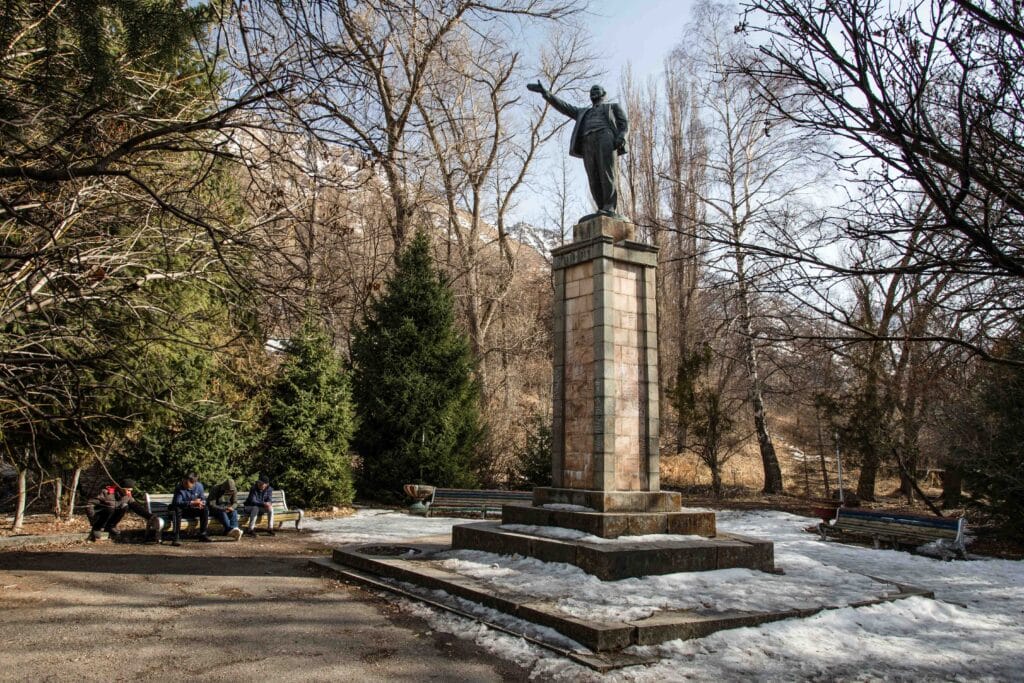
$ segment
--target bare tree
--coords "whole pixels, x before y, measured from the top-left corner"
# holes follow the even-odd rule
[[[708,210],[707,227],[713,239],[724,248],[718,253],[718,263],[728,271],[735,286],[737,330],[743,339],[743,354],[749,385],[749,400],[764,470],[764,492],[779,493],[783,487],[781,472],[768,426],[763,373],[759,358],[759,338],[758,285],[767,266],[748,246],[763,241],[780,215],[786,213],[815,178],[808,153],[814,141],[790,123],[772,124],[769,104],[752,89],[751,83],[734,69],[748,57],[747,48],[738,40],[728,22],[728,7],[704,2],[698,6],[690,32],[694,39],[678,51],[688,60],[695,75],[704,123],[708,130],[708,192],[701,198]]]
[[[880,242],[918,244],[911,258],[884,265],[895,272],[935,270],[961,274],[962,312],[984,312],[986,332],[964,336],[956,330],[920,339],[959,346],[991,359],[992,337],[999,337],[1022,304],[1019,283],[1024,271],[1022,244],[1022,143],[1024,132],[1019,114],[1024,90],[1020,11],[1016,3],[949,0],[903,5],[871,0],[821,4],[808,0],[755,0],[748,3],[742,25],[758,44],[759,58],[745,68],[763,97],[771,102],[775,112],[803,128],[838,136],[846,142],[836,148],[836,159],[869,200],[909,194],[916,198],[896,205],[930,204],[933,208],[924,227],[932,240],[911,240],[920,216],[910,211],[901,223],[882,221],[879,229],[855,220],[851,236],[845,216],[836,218],[837,234],[857,238],[856,231]],[[822,263],[817,265],[841,273],[849,264]],[[786,248],[787,255],[803,260],[808,253]]]
[[[236,66],[254,80],[289,84],[289,98],[274,104],[274,112],[326,142],[354,149],[380,169],[391,204],[392,235],[397,249],[402,246],[423,203],[423,167],[429,157],[421,112],[415,103],[444,71],[444,54],[460,34],[492,32],[491,26],[533,20],[560,21],[580,11],[575,0],[455,0],[372,0],[365,2],[327,2],[323,0],[307,0],[296,3],[260,2],[236,5],[240,28],[233,52]]]
[[[522,99],[522,84],[528,67],[523,49],[501,32],[475,33],[456,31],[443,50],[444,58],[416,103],[433,154],[426,186],[437,199],[432,208],[445,237],[442,249],[476,361],[482,399],[490,417],[492,440],[515,431],[511,423],[523,423],[514,403],[511,359],[526,349],[533,350],[537,322],[517,320],[521,302],[508,301],[514,291],[521,296],[523,281],[536,280],[536,264],[530,262],[531,250],[510,235],[509,217],[528,181],[541,148],[565,125],[563,119],[551,120],[544,106]],[[554,32],[541,56],[540,67],[546,80],[564,87],[578,87],[589,75],[590,56],[579,32]],[[503,445],[494,451],[511,452],[513,448]]]
[[[665,80],[664,145],[667,151],[662,176],[666,181],[669,210],[667,220],[670,238],[663,266],[666,271],[662,301],[669,305],[662,307],[666,321],[662,338],[666,361],[675,362],[696,350],[698,341],[698,321],[701,315],[700,286],[706,248],[702,226],[706,224],[706,207],[701,198],[707,195],[707,135],[684,60],[679,55],[670,55],[665,62]],[[687,436],[684,422],[677,420],[676,439],[680,450],[687,444]]]

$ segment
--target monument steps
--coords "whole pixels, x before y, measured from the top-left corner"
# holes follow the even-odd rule
[[[313,560],[317,566],[334,572],[344,579],[368,584],[433,604],[444,600],[444,596],[424,591],[442,591],[449,596],[463,599],[525,621],[550,628],[582,646],[576,650],[542,642],[538,643],[595,669],[602,670],[643,663],[621,649],[636,645],[652,645],[671,640],[700,638],[722,630],[752,626],[792,618],[804,618],[826,610],[873,605],[916,596],[933,598],[931,592],[879,579],[872,579],[886,588],[887,595],[853,602],[848,605],[825,605],[796,609],[751,612],[718,610],[711,608],[688,610],[663,610],[645,618],[630,620],[592,620],[569,615],[558,609],[554,601],[503,591],[493,585],[443,568],[433,557],[451,549],[447,544],[410,542],[392,546],[357,544],[335,549],[331,559]],[[440,607],[477,619],[477,615],[467,614],[453,602]]]
[[[723,534],[713,538],[633,542],[622,536],[616,543],[556,539],[503,529],[499,522],[481,522],[454,526],[452,532],[452,549],[478,550],[506,555],[513,554],[535,558],[547,562],[561,562],[574,565],[604,581],[614,581],[632,577],[736,568],[774,572],[773,544],[769,542],[741,536]]]

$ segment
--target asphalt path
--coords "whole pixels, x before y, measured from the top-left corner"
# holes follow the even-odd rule
[[[334,580],[311,568],[308,561],[329,551],[296,531],[282,531],[272,538],[264,536],[234,542],[218,537],[213,544],[187,540],[180,546],[101,542],[56,548],[0,551],[0,681],[175,681],[202,679],[214,681],[509,681],[526,679],[527,672],[483,652],[467,641],[431,631],[427,623],[400,610],[390,599]]]

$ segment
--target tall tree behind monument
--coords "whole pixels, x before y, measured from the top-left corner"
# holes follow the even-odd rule
[[[707,306],[701,300],[700,289],[706,246],[702,237],[706,213],[701,197],[706,196],[707,158],[707,135],[700,118],[690,72],[677,57],[667,58],[663,81],[659,84],[648,81],[645,88],[636,85],[628,74],[624,75],[621,90],[633,120],[628,140],[630,152],[624,165],[624,191],[636,223],[659,249],[658,280],[659,299],[662,303],[658,316],[659,364],[670,378],[683,359],[690,357],[708,341],[704,321]],[[663,430],[663,436],[673,437],[665,444],[680,452],[688,447],[687,421],[663,409],[662,421],[674,422],[675,430]],[[666,395],[670,382],[662,382],[661,406],[673,409]]]
[[[352,345],[353,391],[359,422],[355,443],[363,462],[357,477],[360,494],[382,500],[397,498],[405,483],[425,483],[440,486],[467,487],[475,482],[471,461],[482,434],[479,412],[479,392],[472,375],[473,360],[465,337],[456,329],[452,294],[433,265],[428,237],[420,231],[399,257],[397,268],[387,285],[387,293],[372,306],[363,326],[357,329]]]
[[[770,107],[735,70],[750,56],[749,49],[736,37],[729,19],[734,8],[705,1],[696,7],[687,45],[677,48],[677,55],[692,68],[700,99],[701,115],[709,132],[708,163],[709,172],[707,191],[701,198],[707,210],[707,230],[717,246],[713,258],[731,274],[736,325],[743,341],[742,352],[748,378],[748,396],[764,472],[764,493],[781,493],[783,486],[781,471],[769,429],[765,371],[761,361],[758,339],[763,336],[764,320],[760,312],[759,284],[762,273],[771,267],[755,247],[801,200],[800,194],[815,175],[808,153],[814,148],[813,137],[801,133],[793,124],[770,124]]]

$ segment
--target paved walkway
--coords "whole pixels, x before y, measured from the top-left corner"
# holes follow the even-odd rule
[[[179,682],[186,678],[225,681],[502,681],[526,679],[526,672],[479,651],[473,645],[444,634],[433,633],[423,621],[405,615],[386,599],[319,575],[307,564],[310,557],[327,553],[304,536],[285,531],[275,537],[206,544],[190,541],[179,547],[117,543],[81,544],[62,549],[10,550],[0,552],[0,630],[4,635],[4,647],[0,649],[0,680],[143,680]]]

